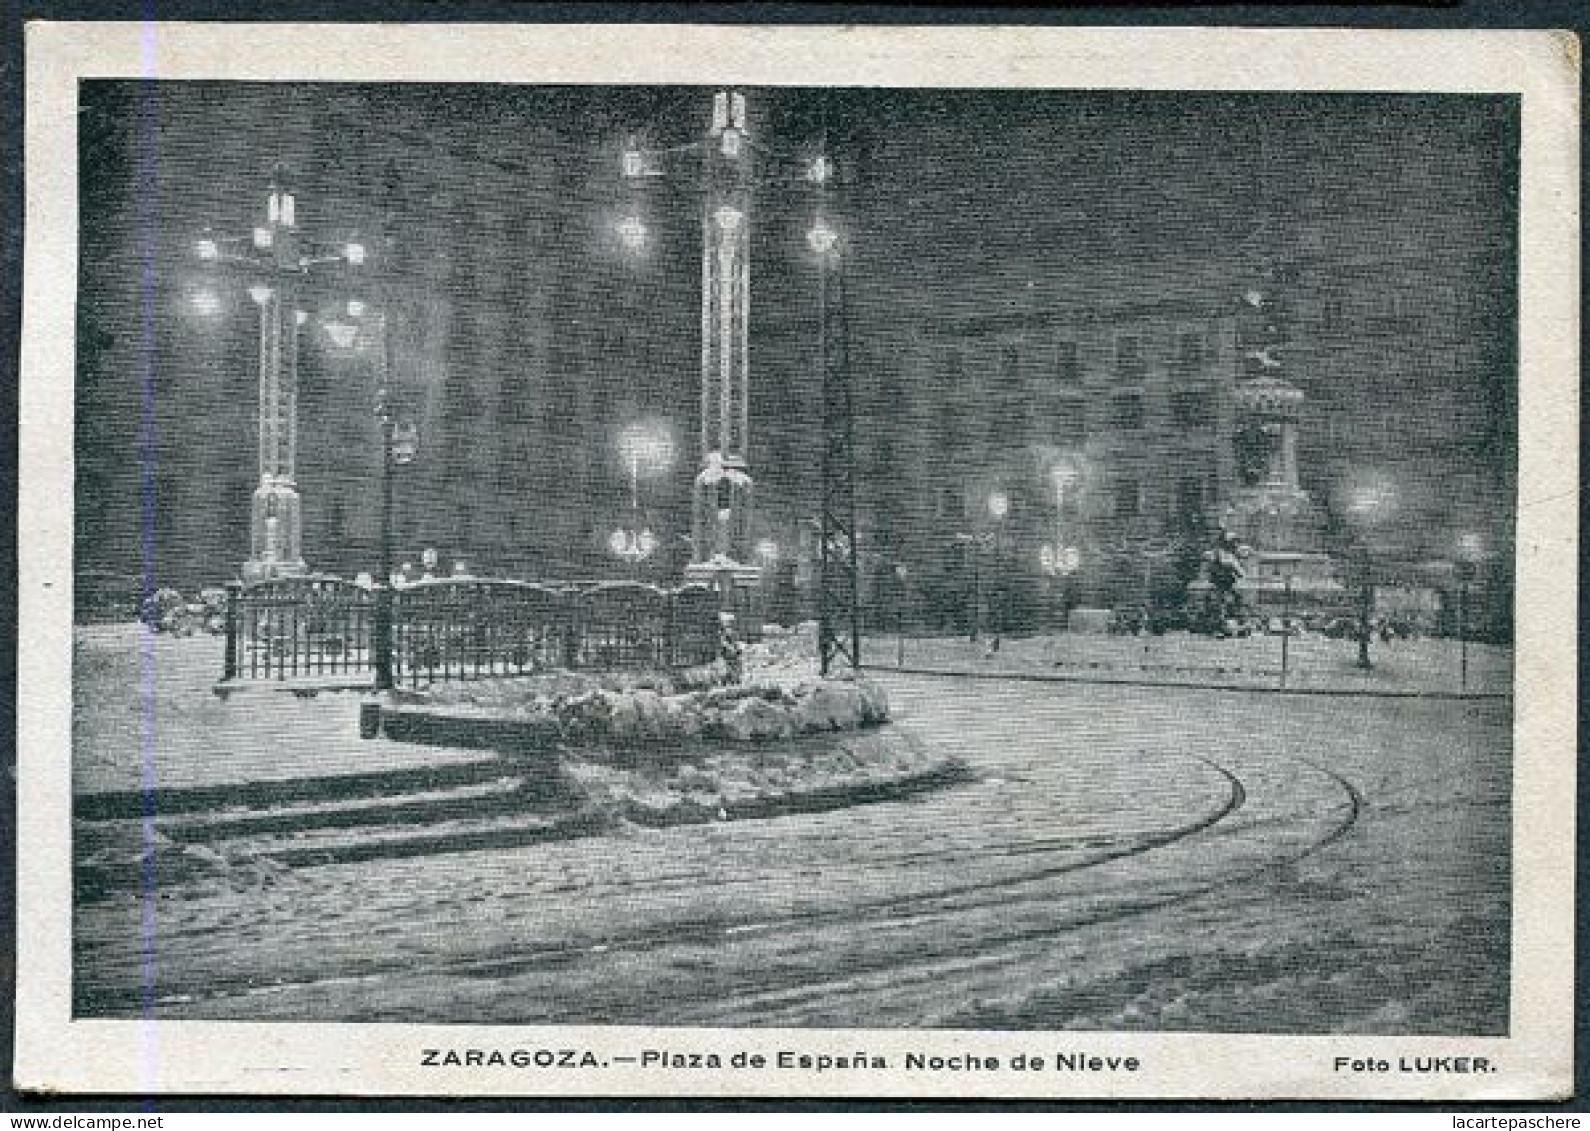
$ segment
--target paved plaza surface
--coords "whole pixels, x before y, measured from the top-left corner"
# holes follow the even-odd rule
[[[1508,1013],[1510,702],[1262,695],[1227,691],[882,674],[901,726],[967,760],[976,780],[914,798],[822,813],[664,829],[621,828],[603,835],[483,850],[337,860],[248,873],[243,882],[156,878],[151,933],[140,928],[146,902],[133,887],[85,901],[77,908],[74,991],[79,1015],[139,1015],[222,1019],[883,1027],[961,1027],[1280,1032],[1504,1033]],[[159,750],[199,752],[242,766],[284,778],[420,760],[479,760],[480,754],[358,742],[353,696],[235,698],[198,707],[204,682],[178,694],[158,733]],[[114,729],[79,727],[79,788],[136,780],[137,745],[102,746]],[[137,703],[136,685],[96,676],[79,668],[79,706],[98,719]],[[239,736],[270,731],[270,754],[251,753]]]

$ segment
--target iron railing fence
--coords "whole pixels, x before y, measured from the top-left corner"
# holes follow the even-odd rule
[[[720,595],[715,588],[693,583],[671,590],[629,581],[578,585],[497,579],[447,578],[406,585],[389,593],[393,677],[408,684],[492,678],[552,670],[676,669],[710,663],[721,654]],[[361,680],[375,676],[381,591],[328,575],[309,575],[228,586],[224,680]]]
[[[236,583],[229,586],[226,619],[225,678],[254,680],[344,676],[371,670],[373,660],[374,593],[350,581],[326,574],[271,579],[247,585]]]

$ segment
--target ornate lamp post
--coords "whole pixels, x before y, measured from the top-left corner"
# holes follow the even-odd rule
[[[385,691],[394,687],[392,648],[393,623],[392,610],[393,591],[398,583],[393,564],[394,470],[413,463],[418,450],[418,427],[397,415],[392,406],[390,340],[387,313],[383,310],[371,315],[361,300],[351,300],[345,308],[349,319],[326,322],[324,327],[333,344],[343,349],[358,348],[363,343],[365,327],[376,336],[377,372],[374,413],[380,430],[381,455],[379,560],[373,622],[376,690]]]
[[[756,574],[749,543],[751,494],[748,454],[748,332],[750,216],[753,175],[745,96],[738,92],[721,91],[715,94],[707,132],[691,143],[649,152],[632,141],[623,154],[622,175],[633,181],[662,174],[657,164],[666,155],[691,153],[699,155],[704,192],[702,216],[701,315],[700,469],[694,484],[693,557],[689,573],[714,582],[729,573],[737,585],[753,582]],[[629,214],[616,225],[621,244],[637,253],[645,247],[649,232],[639,215]]]
[[[644,149],[633,139],[622,154],[622,175],[633,184],[662,175],[665,158],[688,154],[698,157],[702,200],[700,424],[700,466],[693,485],[692,557],[685,576],[719,586],[732,606],[735,596],[752,592],[761,578],[751,542],[752,479],[749,456],[749,318],[751,233],[756,164],[777,164],[779,156],[756,141],[750,126],[745,95],[734,90],[715,93],[707,131],[690,142],[661,149]],[[615,225],[621,245],[637,254],[645,248],[649,233],[636,208]],[[806,177],[820,187],[833,168],[825,156],[806,163]],[[833,244],[819,248],[814,235],[812,246],[823,255]]]
[[[982,575],[981,556],[986,553],[996,558],[1000,547],[999,535],[1001,523],[1009,512],[1011,500],[1005,492],[996,488],[984,500],[986,513],[992,528],[988,530],[956,533],[953,540],[965,548],[971,573],[973,596],[970,641],[976,643],[980,637],[983,618],[984,590]],[[990,651],[997,651],[1000,643],[1000,628],[990,610],[989,629],[992,636]]]
[[[260,309],[259,362],[259,481],[251,502],[250,554],[242,569],[245,581],[304,573],[300,500],[296,486],[298,332],[307,315],[298,307],[303,284],[312,272],[325,265],[360,265],[366,252],[359,242],[334,245],[315,242],[302,235],[296,224],[296,201],[283,166],[273,168],[266,201],[265,222],[244,236],[226,237],[204,234],[195,247],[200,260],[235,268],[251,280],[248,291]],[[194,302],[201,313],[219,306],[212,292],[201,292]]]
[[[619,434],[618,449],[628,474],[629,488],[629,521],[627,527],[614,530],[608,538],[609,551],[627,563],[638,574],[642,563],[649,559],[660,545],[657,537],[645,522],[639,491],[641,477],[659,474],[671,465],[673,457],[673,442],[666,427],[658,423],[643,421],[630,424]]]
[[[1395,495],[1387,484],[1376,484],[1357,488],[1348,499],[1347,512],[1356,538],[1355,557],[1359,585],[1358,606],[1358,649],[1357,666],[1365,672],[1373,668],[1369,647],[1375,599],[1372,538],[1395,507]]]
[[[1067,505],[1069,492],[1082,480],[1081,466],[1075,457],[1067,455],[1057,458],[1049,468],[1048,474],[1055,493],[1055,523],[1053,540],[1042,544],[1039,549],[1039,564],[1048,588],[1052,616],[1053,592],[1058,578],[1067,584],[1081,565],[1081,553],[1075,544],[1068,525]]]
[[[1008,613],[1009,595],[1009,579],[1005,559],[1005,548],[1002,541],[1004,522],[1010,511],[1011,502],[1009,497],[1003,490],[995,489],[988,496],[986,501],[987,511],[993,526],[989,545],[993,555],[992,564],[996,573],[996,599],[991,611],[992,651],[999,650]]]

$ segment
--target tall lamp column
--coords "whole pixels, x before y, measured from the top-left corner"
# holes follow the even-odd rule
[[[298,331],[305,316],[299,308],[299,292],[305,279],[315,268],[329,264],[362,264],[365,248],[356,242],[338,246],[317,243],[301,235],[296,223],[296,202],[283,166],[274,167],[267,196],[265,223],[246,236],[222,237],[206,234],[196,245],[200,260],[238,267],[253,280],[248,290],[260,309],[259,362],[259,481],[251,501],[250,554],[242,569],[245,582],[303,573],[307,569],[302,555],[300,499],[296,487]]]

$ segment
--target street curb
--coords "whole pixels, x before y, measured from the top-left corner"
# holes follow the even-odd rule
[[[1354,698],[1414,699],[1447,701],[1490,700],[1511,700],[1512,692],[1473,692],[1357,689],[1351,688],[1306,688],[1254,685],[1247,686],[1190,681],[1121,679],[1103,679],[1077,675],[917,668],[913,667],[865,666],[860,670],[871,675],[897,674],[1037,683],[1063,683],[1140,688],[1168,688],[1243,693]]]

